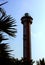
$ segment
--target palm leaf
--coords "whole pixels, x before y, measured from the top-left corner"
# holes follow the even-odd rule
[[[16,32],[16,29],[13,27],[16,26],[13,18],[9,15],[5,17],[0,19],[0,31],[2,31],[8,34],[9,35],[14,37]]]
[[[1,6],[9,2],[7,1],[1,4],[0,5]]]
[[[0,57],[5,58],[11,58],[10,53],[12,50],[8,50],[9,48],[7,44],[6,42],[6,44],[2,43],[1,45],[0,43]]]
[[[7,38],[3,38],[5,37],[1,35],[3,34],[0,34],[0,43],[4,40],[9,40]]]
[[[1,20],[6,14],[6,13],[3,8],[0,7],[0,14],[2,14],[2,16],[0,18]]]

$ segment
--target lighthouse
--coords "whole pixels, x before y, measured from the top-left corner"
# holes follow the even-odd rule
[[[29,60],[31,60],[31,26],[33,18],[28,14],[30,13],[25,13],[25,15],[21,18],[21,22],[23,25],[23,56],[24,60],[25,58]]]

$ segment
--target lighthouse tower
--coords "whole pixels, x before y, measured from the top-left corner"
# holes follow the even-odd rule
[[[31,60],[31,26],[33,18],[31,16],[30,17],[28,13],[24,13],[26,14],[21,18],[21,22],[23,25],[23,56],[24,60],[25,58],[29,60]]]

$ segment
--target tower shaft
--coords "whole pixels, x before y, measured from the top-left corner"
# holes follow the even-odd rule
[[[30,29],[32,22],[32,17],[27,14],[29,13],[26,13],[25,16],[24,16],[21,18],[23,26],[23,57],[24,59],[27,58],[25,59],[31,60],[31,27]]]
[[[31,45],[30,34],[30,30],[29,32],[30,28],[30,23],[25,23],[23,26],[23,57],[25,58],[29,58],[27,59],[31,58],[31,46],[30,43]]]

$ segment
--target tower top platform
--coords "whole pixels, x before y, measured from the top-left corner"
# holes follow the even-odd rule
[[[25,13],[25,14],[21,19],[22,23],[21,21],[22,24],[27,21],[28,23],[29,21],[32,25],[32,22],[33,18],[28,14],[30,13]]]

